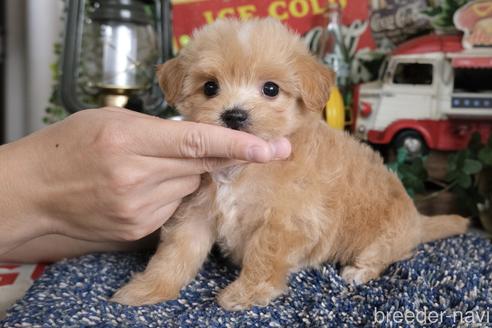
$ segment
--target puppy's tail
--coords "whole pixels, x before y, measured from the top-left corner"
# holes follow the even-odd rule
[[[464,233],[467,229],[469,225],[469,220],[465,218],[458,215],[447,215],[427,216],[421,215],[421,238],[420,242],[423,243],[456,235]]]

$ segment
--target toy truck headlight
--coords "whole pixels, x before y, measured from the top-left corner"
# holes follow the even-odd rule
[[[369,102],[361,101],[359,108],[359,112],[361,117],[366,118],[370,116],[372,112],[373,111],[372,106]]]

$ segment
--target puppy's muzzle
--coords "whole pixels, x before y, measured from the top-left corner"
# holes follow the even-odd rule
[[[224,123],[226,127],[236,130],[239,130],[245,127],[248,121],[249,116],[247,112],[244,110],[237,108],[232,108],[234,109],[227,110],[222,113],[221,118],[221,119]]]

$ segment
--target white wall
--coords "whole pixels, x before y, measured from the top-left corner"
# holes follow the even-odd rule
[[[5,116],[6,120],[5,125],[6,141],[11,141],[20,137],[26,133],[25,111],[26,107],[25,102],[25,33],[25,0],[7,0],[7,16],[6,39],[7,43],[6,62],[6,98],[5,107],[6,111]]]
[[[6,113],[6,141],[12,141],[43,127],[42,119],[50,97],[52,84],[50,68],[50,64],[54,62],[53,44],[59,41],[62,24],[60,17],[62,13],[63,5],[62,0],[7,0],[7,49],[6,64],[7,68]]]

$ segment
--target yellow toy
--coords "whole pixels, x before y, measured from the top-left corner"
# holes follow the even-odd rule
[[[329,126],[336,129],[343,130],[345,125],[345,111],[343,99],[341,93],[337,87],[332,87],[331,94],[329,99],[326,104],[325,113],[325,119]]]

